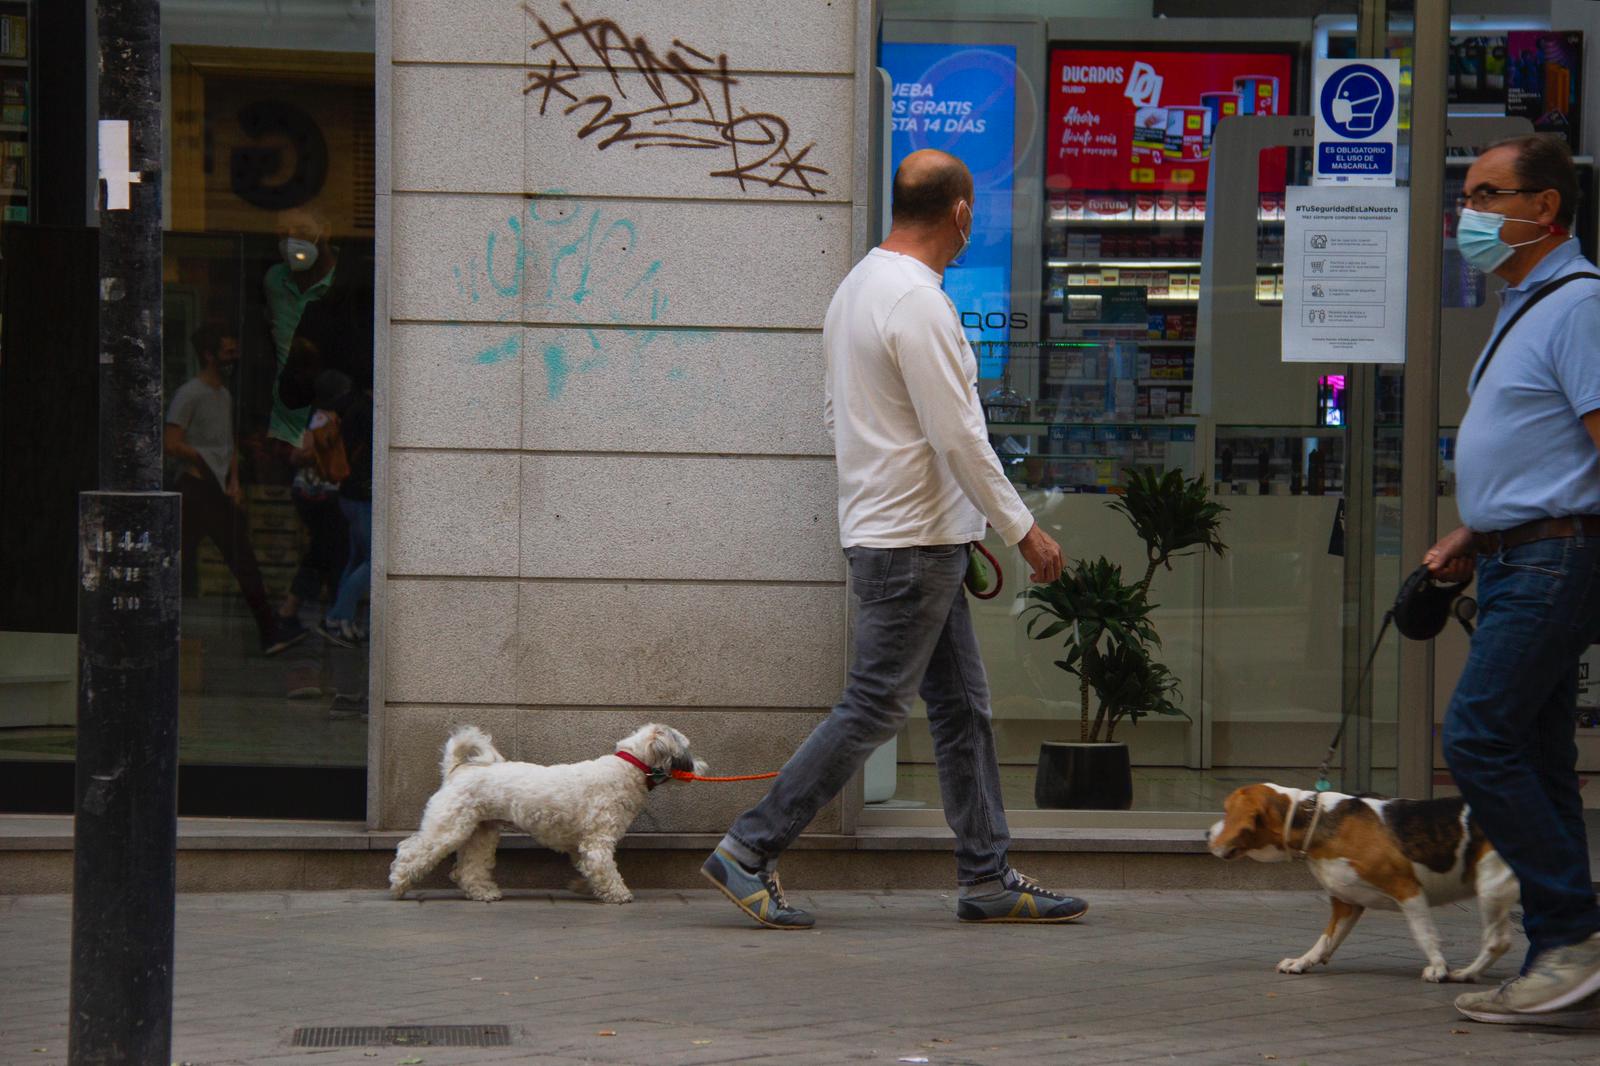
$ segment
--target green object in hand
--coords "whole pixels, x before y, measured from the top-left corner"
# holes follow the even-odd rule
[[[994,575],[982,553],[975,550],[969,553],[969,561],[964,582],[968,590],[975,595],[982,595],[990,591],[994,586]]]

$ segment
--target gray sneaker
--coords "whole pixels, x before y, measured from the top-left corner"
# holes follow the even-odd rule
[[[745,869],[738,861],[719,848],[706,860],[701,869],[701,874],[747,914],[763,926],[781,929],[808,929],[814,925],[814,917],[808,912],[788,905],[775,872],[758,871],[753,873]]]
[[[1063,923],[1076,920],[1087,911],[1087,903],[1080,899],[1047,889],[1013,869],[1007,868],[995,891],[981,895],[959,897],[957,905],[957,918],[964,922],[991,923]]]
[[[1588,1030],[1600,1030],[1600,996],[1591,996],[1568,1008],[1539,1013],[1529,1013],[1518,1011],[1511,1006],[1512,1000],[1521,998],[1520,990],[1512,987],[1525,980],[1522,976],[1505,981],[1497,990],[1466,993],[1459,996],[1454,1001],[1456,1009],[1465,1017],[1475,1021],[1494,1024],[1531,1025]]]
[[[1514,1010],[1526,1013],[1546,1013],[1569,1007],[1600,991],[1600,932],[1582,941],[1541,952],[1523,977],[1523,987],[1515,993]]]

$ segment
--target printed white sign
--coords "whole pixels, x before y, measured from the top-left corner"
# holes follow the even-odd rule
[[[131,184],[142,182],[141,174],[129,169],[129,124],[127,120],[100,120],[98,124],[98,176],[104,188],[103,210],[129,210],[131,206]]]
[[[1313,101],[1315,109],[1313,185],[1394,186],[1396,181],[1399,84],[1400,63],[1398,59],[1321,60],[1316,61]]]
[[[1399,363],[1404,362],[1408,205],[1407,190],[1364,187],[1289,187],[1286,202],[1282,359],[1286,362]]]

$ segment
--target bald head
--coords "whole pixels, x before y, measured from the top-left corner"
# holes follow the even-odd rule
[[[958,201],[965,200],[970,205],[973,193],[973,178],[963,162],[950,154],[932,149],[923,149],[907,155],[895,173],[892,192],[892,217],[895,224],[928,224],[947,218]]]

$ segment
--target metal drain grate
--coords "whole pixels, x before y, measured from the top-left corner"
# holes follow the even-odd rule
[[[467,1047],[505,1047],[511,1044],[510,1029],[504,1025],[402,1025],[398,1026],[337,1026],[296,1028],[290,1046],[314,1048],[381,1046],[427,1047],[432,1046]]]

